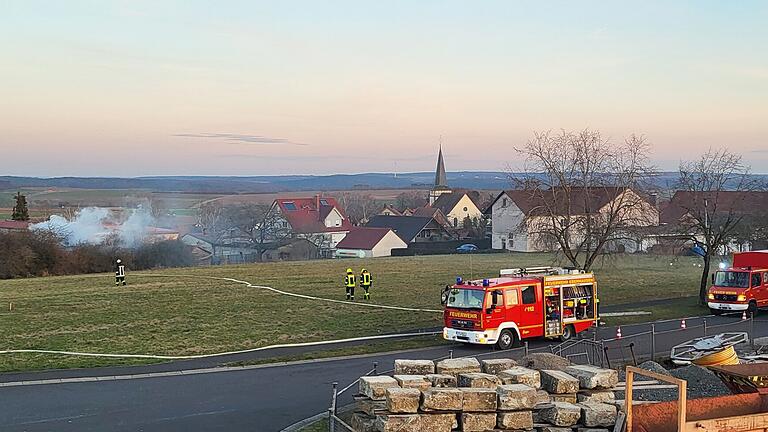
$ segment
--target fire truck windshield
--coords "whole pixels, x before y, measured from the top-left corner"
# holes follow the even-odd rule
[[[485,292],[483,290],[463,289],[451,289],[449,297],[446,306],[455,308],[476,309],[481,309],[483,305],[483,301]]]
[[[716,274],[715,283],[714,285],[720,287],[749,288],[749,272],[722,271],[718,271]]]

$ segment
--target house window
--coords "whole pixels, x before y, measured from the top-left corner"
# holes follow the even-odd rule
[[[503,198],[502,201],[502,207],[507,207],[507,198]]]
[[[327,206],[329,205],[327,200],[323,199],[322,200],[321,198],[320,203],[323,206]]]
[[[455,229],[458,225],[458,219],[455,217],[454,217],[453,222],[453,226]]]
[[[468,207],[464,206],[466,207],[463,207],[463,211],[466,212],[468,211]]]
[[[297,210],[297,208],[294,202],[284,202],[283,204],[286,209],[286,210],[293,211]]]

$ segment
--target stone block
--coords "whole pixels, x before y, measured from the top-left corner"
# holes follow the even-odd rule
[[[604,391],[586,390],[584,391],[580,391],[577,395],[577,402],[599,402],[604,403],[613,402],[615,399],[615,393],[608,390]]]
[[[465,413],[467,412],[461,414],[461,430],[464,432],[483,432],[493,430],[496,425],[496,413]]]
[[[596,402],[586,402],[578,404],[581,409],[582,422],[585,426],[590,427],[611,426],[615,425],[617,416],[617,410],[615,406],[609,404]]]
[[[537,390],[531,387],[521,384],[500,385],[496,389],[498,400],[498,410],[507,410],[511,411],[522,410],[531,410],[537,403]]]
[[[446,388],[447,387],[457,387],[457,379],[454,375],[436,374],[427,374],[426,377],[431,383],[432,387]]]
[[[435,365],[433,361],[429,360],[411,360],[399,359],[394,361],[394,375],[420,375],[435,374]]]
[[[520,366],[517,366],[501,371],[498,375],[503,384],[524,384],[536,388],[541,388],[541,380],[539,371]]]
[[[450,432],[457,417],[453,414],[409,414],[405,415],[381,415],[376,417],[376,426],[378,432]]]
[[[565,372],[578,379],[580,387],[584,389],[609,389],[614,387],[618,382],[618,371],[611,369],[606,369],[588,365],[572,365],[565,369]]]
[[[544,390],[539,389],[538,391],[537,389],[537,405],[542,404],[546,404],[551,402],[551,399],[549,393],[548,393]]]
[[[421,390],[425,390],[431,387],[431,383],[425,375],[394,375],[393,378],[397,381],[400,386],[404,388],[415,388]]]
[[[565,402],[554,402],[548,407],[540,410],[539,415],[542,420],[555,426],[572,426],[578,423],[581,416],[581,409],[579,406]]]
[[[499,359],[488,359],[480,361],[482,370],[482,372],[496,375],[503,371],[511,368],[517,366],[517,362],[515,360],[508,358],[503,358]]]
[[[376,416],[371,416],[363,413],[355,412],[351,417],[349,421],[349,425],[357,432],[377,432],[376,425]]]
[[[421,390],[414,388],[388,388],[386,391],[386,406],[388,411],[394,413],[417,413],[419,407],[421,395]]]
[[[363,413],[369,416],[374,416],[381,412],[386,410],[386,400],[379,400],[375,401],[368,398],[364,398],[357,401],[357,406],[355,411]]]
[[[517,411],[513,412],[501,412],[497,413],[497,426],[499,429],[512,430],[529,430],[533,429],[533,417],[531,411]]]
[[[523,357],[519,363],[519,365],[530,368],[540,370],[544,369],[551,370],[563,370],[572,364],[568,359],[549,353],[532,353],[527,356]]]
[[[385,393],[387,388],[400,387],[398,383],[394,378],[387,376],[366,376],[360,378],[359,385],[359,393],[364,395],[373,400],[384,400],[386,395]]]
[[[496,388],[500,383],[499,378],[495,375],[483,373],[462,373],[458,375],[458,387],[483,388]]]
[[[444,374],[451,375],[455,377],[462,373],[481,373],[481,367],[479,361],[474,358],[460,358],[458,359],[447,359],[439,361],[436,365],[436,372],[439,374]]]
[[[568,427],[545,426],[536,428],[537,432],[573,432],[573,428]]]
[[[556,370],[541,370],[540,372],[542,387],[543,389],[552,394],[575,394],[579,389],[579,381],[574,377],[562,371]]]
[[[551,394],[549,395],[551,403],[552,402],[565,402],[574,404],[578,402],[577,395],[575,394]]]
[[[422,392],[421,399],[421,408],[425,411],[461,411],[463,404],[463,392],[455,388],[432,388]]]
[[[462,392],[462,410],[466,412],[489,412],[496,411],[497,407],[497,396],[496,389],[482,388],[462,388],[458,389]]]
[[[612,432],[608,429],[602,428],[581,428],[581,427],[577,429],[577,432]]]

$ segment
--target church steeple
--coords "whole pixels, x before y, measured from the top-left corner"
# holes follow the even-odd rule
[[[435,179],[434,189],[448,188],[447,179],[443,157],[442,150],[442,143],[440,143]]]
[[[432,205],[437,200],[440,195],[447,193],[452,193],[448,186],[442,150],[442,138],[441,136],[435,176],[435,182],[433,187],[429,194],[429,204]]]

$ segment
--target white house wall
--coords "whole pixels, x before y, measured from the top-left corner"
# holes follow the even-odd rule
[[[399,237],[392,231],[390,230],[373,248],[371,251],[371,256],[376,257],[391,256],[391,252],[393,248],[407,248],[408,245]]]
[[[461,227],[465,218],[476,219],[482,217],[482,212],[469,197],[466,193],[463,196],[450,212],[447,216],[451,224],[453,224],[455,220],[457,226]]]
[[[505,193],[494,202],[492,209],[492,233],[491,237],[492,249],[526,252],[529,251],[528,243],[528,237],[526,231],[522,228],[525,221],[525,215],[507,195]]]

